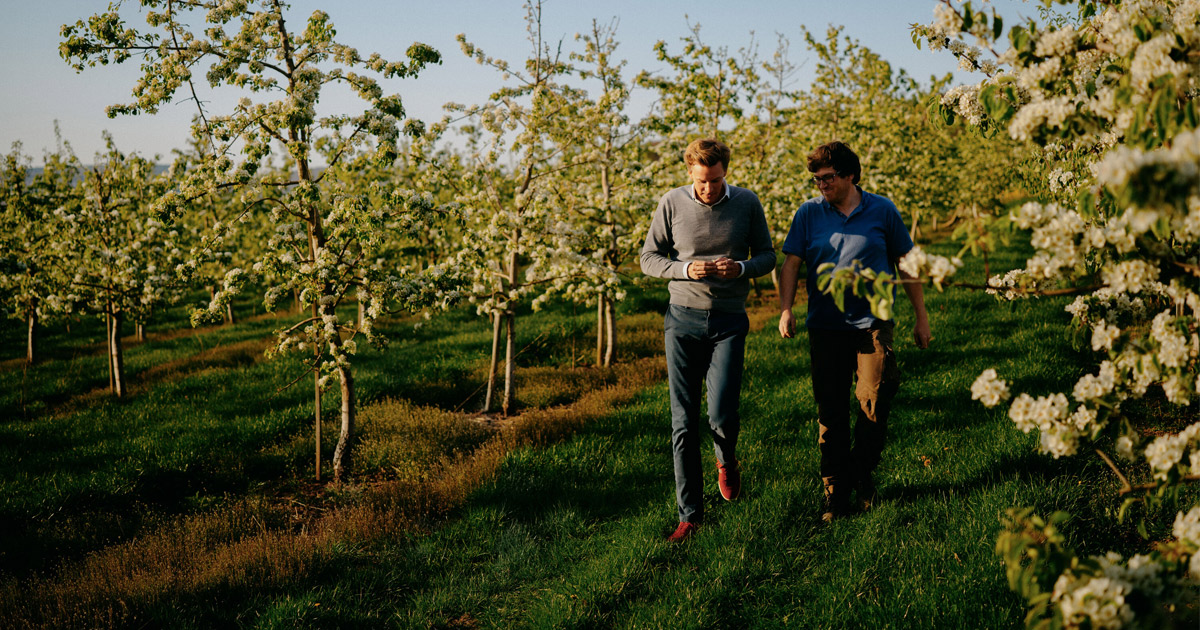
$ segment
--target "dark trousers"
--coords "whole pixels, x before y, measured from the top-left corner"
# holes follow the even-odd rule
[[[700,442],[701,387],[707,383],[708,418],[717,458],[723,465],[736,463],[735,450],[740,426],[739,403],[746,336],[749,326],[747,314],[689,308],[672,304],[664,317],[665,351],[668,369],[671,415],[671,435],[679,522],[700,522],[703,518],[703,479]]]
[[[893,323],[881,321],[877,328],[849,331],[809,330],[811,369],[814,397],[818,406],[820,459],[820,474],[827,489],[840,491],[874,470],[880,461],[885,442],[888,414],[899,383],[899,372],[893,348]],[[855,381],[854,392],[857,400],[856,419],[852,432],[850,422],[850,399],[847,391]]]

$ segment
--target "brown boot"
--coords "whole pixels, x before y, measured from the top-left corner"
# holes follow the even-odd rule
[[[821,516],[822,521],[826,523],[832,522],[834,519],[845,517],[850,513],[847,493],[841,484],[829,484],[824,487],[824,494],[822,503]]]

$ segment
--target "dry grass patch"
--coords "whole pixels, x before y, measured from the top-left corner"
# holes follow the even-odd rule
[[[365,407],[359,412],[365,434],[357,454],[360,469],[373,469],[355,484],[333,487],[297,498],[288,495],[245,500],[213,512],[185,517],[151,534],[92,553],[82,561],[64,564],[54,574],[0,584],[0,618],[10,627],[125,627],[161,623],[152,612],[177,607],[179,602],[214,600],[236,608],[242,600],[306,583],[334,560],[339,546],[369,544],[433,528],[498,471],[506,453],[517,448],[543,445],[567,438],[586,423],[602,417],[666,375],[661,356],[594,371],[590,386],[579,373],[568,378],[577,380],[578,397],[572,404],[533,410],[505,419],[449,412],[393,399]]]
[[[447,411],[431,406],[423,406],[401,399],[389,399],[363,408],[358,415],[364,435],[356,450],[356,466],[370,476],[378,478],[392,477],[400,481],[423,481],[429,478],[428,469],[440,463],[474,451],[495,434],[495,430],[469,415]]]

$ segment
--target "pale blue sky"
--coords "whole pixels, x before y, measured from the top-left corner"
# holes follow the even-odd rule
[[[640,69],[663,70],[651,48],[658,39],[666,40],[672,52],[680,52],[679,39],[688,33],[688,20],[701,24],[705,42],[735,51],[748,43],[753,30],[763,55],[771,54],[778,31],[792,39],[791,58],[800,67],[796,87],[807,87],[815,61],[803,43],[801,25],[821,35],[829,24],[845,25],[845,32],[920,80],[955,70],[955,61],[947,54],[915,49],[910,39],[909,24],[930,22],[934,0],[753,0],[737,3],[708,0],[611,0],[593,3],[547,0],[544,5],[543,34],[548,41],[564,40],[564,50],[575,50],[574,33],[589,29],[593,18],[605,23],[618,17],[618,56],[628,60],[629,79]],[[78,74],[57,55],[60,27],[104,9],[108,0],[0,0],[4,18],[0,23],[0,87],[0,148],[4,153],[18,139],[39,164],[42,151],[54,149],[53,123],[58,120],[64,136],[86,162],[102,145],[101,131],[110,130],[120,148],[152,156],[185,145],[195,106],[191,102],[167,104],[158,114],[108,119],[103,111],[108,104],[126,102],[139,73],[136,59],[119,66],[95,67]],[[384,87],[401,94],[411,117],[433,120],[440,117],[443,102],[479,103],[501,84],[499,75],[464,58],[454,38],[460,31],[489,54],[519,64],[529,52],[521,0],[342,0],[297,0],[292,2],[291,19],[299,24],[317,7],[330,14],[340,40],[364,53],[378,52],[388,59],[400,59],[413,40],[427,43],[443,53],[443,65],[430,67],[415,81],[395,82]],[[1036,16],[1036,2],[997,0],[1009,25],[1020,16]],[[228,88],[201,98],[211,99],[216,112],[237,96]],[[327,114],[351,101],[333,94],[321,101]],[[650,96],[643,92],[634,102],[643,111],[650,103]],[[131,8],[137,0],[124,0]]]

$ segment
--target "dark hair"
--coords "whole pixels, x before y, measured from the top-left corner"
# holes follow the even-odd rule
[[[686,147],[684,157],[685,163],[689,168],[696,163],[705,166],[713,166],[719,162],[727,171],[731,154],[730,148],[719,140],[712,138],[695,139]]]
[[[848,145],[840,141],[833,141],[818,147],[807,156],[807,167],[809,171],[814,173],[823,168],[832,167],[839,176],[852,176],[852,180],[855,185],[859,183],[861,176],[861,166],[859,158]]]

